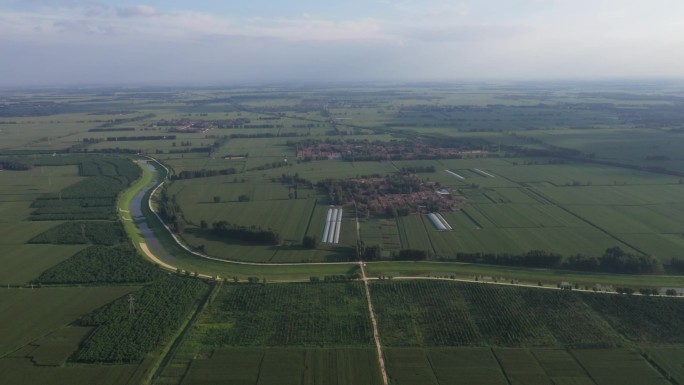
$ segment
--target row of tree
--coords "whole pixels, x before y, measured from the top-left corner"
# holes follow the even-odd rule
[[[32,168],[32,165],[24,162],[19,161],[7,160],[0,160],[0,169],[10,170],[17,171],[24,171],[28,170]]]
[[[583,271],[630,274],[659,274],[663,272],[662,263],[655,257],[637,254],[628,253],[617,246],[606,250],[600,257],[581,255],[575,255],[565,258],[558,254],[540,250],[534,250],[520,255],[512,254],[477,253],[457,253],[455,259],[460,262],[543,268],[558,268]]]
[[[250,227],[231,224],[226,221],[219,221],[212,224],[212,232],[218,236],[244,242],[261,244],[276,245],[280,243],[280,236],[271,229],[267,229],[265,230],[257,226],[250,226]]]
[[[231,175],[237,173],[237,168],[227,168],[225,169],[209,170],[205,169],[197,170],[184,170],[175,175],[171,176],[171,179],[175,180],[178,179],[191,179],[198,178],[211,177],[223,175]]]

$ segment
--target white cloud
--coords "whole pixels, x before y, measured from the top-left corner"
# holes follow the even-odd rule
[[[459,2],[403,0],[383,2],[387,14],[358,14],[346,18],[322,17],[313,12],[298,10],[289,17],[248,16],[235,14],[222,15],[198,11],[177,11],[140,5],[119,8],[98,3],[77,1],[53,2],[30,9],[0,11],[0,52],[11,52],[12,61],[0,61],[0,83],[5,79],[77,79],[180,80],[266,78],[273,80],[333,76],[333,80],[376,79],[435,79],[479,77],[641,76],[656,74],[662,76],[684,76],[680,63],[684,60],[684,27],[679,20],[684,4],[668,0],[635,1],[627,0],[488,0]]]
[[[145,5],[136,5],[134,6],[129,6],[117,9],[117,15],[123,18],[146,17],[152,17],[161,15],[160,11],[153,7]]]

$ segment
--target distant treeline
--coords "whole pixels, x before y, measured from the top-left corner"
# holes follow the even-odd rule
[[[327,283],[336,282],[346,282],[360,279],[361,277],[359,273],[351,273],[353,274],[339,275],[328,275],[324,276],[322,281],[319,276],[311,276],[308,282],[314,283],[318,283],[323,282]]]
[[[130,136],[108,137],[107,136],[106,141],[133,141],[156,140],[175,140],[177,135],[151,135],[149,136]]]
[[[559,267],[563,260],[562,256],[557,254],[539,250],[533,250],[521,255],[511,254],[474,253],[457,253],[455,259],[460,262],[513,266],[519,266],[541,268],[548,268]]]
[[[0,162],[0,169],[3,169],[17,171],[23,171],[28,170],[32,168],[32,165],[30,164],[18,161],[3,160],[1,161]]]
[[[231,138],[235,138],[239,139],[244,138],[264,138],[287,137],[300,137],[309,136],[309,133],[297,133],[293,132],[291,133],[269,133],[247,134],[232,134],[228,136]]]
[[[168,151],[169,154],[180,153],[209,153],[212,151],[212,147],[204,146],[206,147],[194,147],[178,149],[175,148]]]
[[[391,257],[392,259],[400,261],[416,261],[423,260],[427,259],[428,254],[425,250],[407,249],[403,249],[398,252],[392,252]]]
[[[267,129],[282,128],[285,126],[281,125],[277,125],[263,124],[258,125],[256,124],[246,124],[242,126],[242,128],[249,129]]]
[[[432,165],[428,165],[430,166],[410,166],[402,167],[401,170],[404,173],[434,173],[436,170],[434,166]]]
[[[271,230],[264,230],[259,227],[251,226],[251,227],[235,225],[231,224],[226,221],[213,222],[212,231],[215,235],[245,242],[262,244],[277,245],[280,241],[279,235]]]
[[[203,169],[199,170],[185,170],[180,172],[176,175],[170,177],[170,179],[174,180],[179,179],[189,179],[209,177],[224,175],[231,175],[237,173],[237,170],[234,168],[226,168],[228,169],[212,170]]]
[[[92,128],[87,131],[91,132],[105,132],[126,131],[135,131],[135,127],[112,127],[108,128]]]
[[[617,247],[606,249],[603,255],[599,257],[582,255],[578,254],[565,258],[557,254],[539,250],[530,251],[521,255],[509,254],[474,253],[457,253],[455,259],[460,262],[541,268],[560,268],[564,269],[597,272],[629,274],[659,274],[663,272],[662,263],[655,257],[628,253]]]
[[[592,257],[578,254],[566,258],[559,254],[540,250],[533,250],[522,254],[470,253],[458,253],[452,257],[441,257],[437,260],[446,261],[456,261],[466,263],[488,264],[493,265],[575,270],[580,271],[625,274],[663,274],[663,266],[661,262],[656,257],[627,253],[618,247],[609,248],[599,257]],[[405,249],[398,251],[393,251],[390,256],[391,260],[404,261],[419,261],[428,259],[430,255],[426,250]],[[381,259],[382,250],[379,246],[360,244],[358,251],[363,260],[371,261]],[[674,271],[684,273],[684,259],[673,258],[669,267]]]
[[[156,126],[190,126],[193,128],[209,128],[214,127],[223,129],[234,128],[241,128],[245,124],[249,123],[251,120],[244,118],[238,118],[236,119],[214,120],[202,120],[180,119],[174,119],[170,120],[164,119],[160,120],[155,123]]]
[[[285,184],[294,185],[301,184],[313,189],[313,182],[300,176],[298,172],[292,175],[286,173],[282,173],[281,177],[277,178],[273,177],[271,182],[276,182],[278,181]]]

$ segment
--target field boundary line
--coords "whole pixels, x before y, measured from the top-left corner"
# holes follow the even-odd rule
[[[507,373],[502,364],[500,359],[497,355],[495,349],[494,351],[494,347],[490,347],[489,350],[492,355],[497,363],[502,374],[506,381],[509,385],[513,385]]]
[[[640,352],[639,355],[654,369],[660,373],[663,378],[664,378],[673,385],[679,385],[679,382],[675,380],[669,372],[659,364],[656,360],[652,358],[645,352]]]
[[[586,374],[589,379],[595,383],[593,384],[598,384],[599,382],[594,378],[590,372],[581,361],[580,361],[572,350],[568,348],[565,349],[568,353],[573,359],[582,369]]]
[[[431,235],[430,237],[429,231],[426,225],[423,215],[420,215],[421,224],[423,225],[423,228],[426,233],[428,236],[428,240],[434,256],[438,255],[437,254],[437,252],[432,240]]]
[[[315,198],[314,201],[313,207],[310,214],[306,229],[304,233],[305,237],[307,235],[310,228],[311,223],[316,210],[318,198]]]

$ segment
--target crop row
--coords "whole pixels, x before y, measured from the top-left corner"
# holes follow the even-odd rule
[[[359,283],[335,283],[326,285],[299,284],[277,285],[232,285],[223,287],[213,304],[201,328],[205,331],[201,342],[213,346],[282,346],[286,345],[327,346],[369,345],[372,340],[372,331],[365,301],[363,286]]]
[[[383,342],[390,346],[555,346],[578,347],[605,347],[622,345],[623,339],[619,334],[590,303],[597,295],[586,297],[566,291],[529,289],[502,286],[435,281],[414,281],[406,282],[390,281],[372,284],[371,288]],[[619,302],[630,298],[602,295],[600,300]],[[672,328],[679,313],[668,308]],[[642,322],[644,328],[653,327],[653,321],[649,324]],[[668,325],[668,321],[658,322]]]

